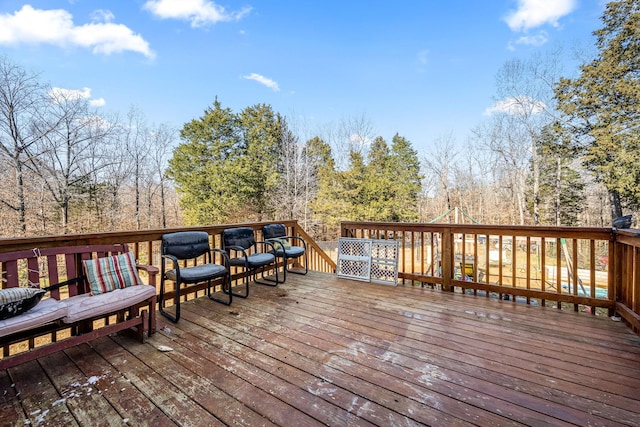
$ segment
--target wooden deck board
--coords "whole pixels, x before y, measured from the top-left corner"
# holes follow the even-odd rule
[[[63,425],[74,426],[79,425],[71,413],[64,399],[57,391],[37,361],[32,361],[9,369],[13,387],[16,391],[16,396],[23,408],[25,418],[14,420],[2,420],[10,425],[25,425],[24,419],[30,419],[32,425],[38,425],[45,421],[51,425]]]
[[[427,322],[423,325],[413,323],[407,336],[424,342],[436,340],[439,347],[449,347],[457,351],[491,359],[498,345],[502,356],[509,356],[509,363],[519,366],[537,364],[536,370],[545,371],[550,362],[556,368],[562,368],[572,380],[577,380],[573,374],[577,368],[582,368],[587,378],[615,379],[616,384],[608,384],[612,389],[603,391],[616,392],[617,384],[637,384],[638,372],[637,367],[630,366],[626,359],[617,360],[620,352],[606,358],[607,364],[601,367],[598,363],[605,361],[604,357],[590,361],[592,354],[585,348],[575,351],[570,341],[565,340],[550,347],[543,346],[533,338],[541,334],[532,329],[527,332],[496,328],[488,334],[486,327],[479,328],[476,322],[469,327],[463,324],[457,318],[455,322],[445,326],[436,320]],[[378,328],[393,334],[393,328],[404,321],[388,320],[384,313],[371,314],[360,310],[357,314],[357,323],[367,328]],[[350,311],[358,309],[352,303],[348,304],[337,300],[333,300],[329,303],[318,305],[318,310],[322,312],[331,306],[341,306]],[[413,319],[425,320],[423,313],[402,309],[404,317],[409,316]],[[624,388],[622,392],[630,392],[629,388]],[[380,305],[376,308],[380,311],[384,306]],[[510,323],[514,323],[514,319],[509,319]],[[400,304],[407,304],[410,302],[400,302]],[[384,303],[386,308],[391,304]],[[593,368],[594,364],[598,369]]]
[[[26,416],[22,407],[20,401],[16,395],[15,387],[7,371],[0,371],[0,420],[13,420],[17,421],[26,419]]]
[[[87,344],[65,350],[69,358],[74,361],[85,377],[91,379],[94,386],[99,392],[121,416],[121,420],[130,419],[138,420],[139,424],[150,426],[173,426],[177,425],[161,411],[155,404],[136,388],[131,386],[131,382]]]
[[[96,387],[97,378],[88,378],[72,363],[64,352],[58,352],[41,359],[41,366],[57,391],[62,397],[58,406],[64,403],[80,425],[93,425],[122,426],[122,419],[117,412],[101,394],[101,390]]]
[[[339,279],[332,275],[311,272],[308,276],[287,275],[287,283],[275,288],[253,285],[248,300],[236,298],[230,307],[202,298],[183,303],[181,321],[176,325],[158,316],[158,333],[142,344],[124,335],[106,337],[0,372],[0,425],[81,425],[207,426],[214,425],[314,426],[318,425],[391,426],[434,425],[628,425],[640,425],[640,339],[620,323],[594,316],[491,299],[405,286],[393,287]],[[173,351],[159,352],[159,346],[172,347]]]

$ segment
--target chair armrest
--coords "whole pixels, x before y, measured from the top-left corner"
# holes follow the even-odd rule
[[[256,247],[259,243],[260,244],[264,246],[262,247],[266,246],[270,246],[274,251],[276,250],[274,244],[268,240],[272,240],[270,239],[266,240],[268,241],[256,241],[255,243]],[[265,250],[264,252],[266,252]]]
[[[178,260],[175,256],[167,254],[163,254],[165,255],[161,255],[162,258],[171,261],[174,269],[179,270],[179,267]]]
[[[306,248],[306,242],[303,238],[299,236],[295,236],[291,235],[292,236],[286,236],[282,238],[289,239],[300,240],[302,243],[304,248]]]
[[[245,249],[246,248],[244,248],[240,246],[227,246],[226,249],[229,250],[233,250],[237,252],[241,252],[244,258],[247,259],[248,257],[248,255]]]
[[[223,249],[214,248],[213,251],[215,253],[219,253],[222,255],[224,262],[225,266],[228,268],[230,268],[230,264],[229,257],[226,251],[222,250]]]

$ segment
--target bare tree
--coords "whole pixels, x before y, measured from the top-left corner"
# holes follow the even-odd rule
[[[160,211],[160,226],[165,229],[167,225],[167,181],[165,173],[167,162],[177,136],[176,130],[165,124],[161,124],[150,131],[148,135],[149,158],[151,167],[148,186],[149,190],[149,194],[147,202],[149,219],[151,218],[154,204],[153,202],[154,196],[157,193],[159,199]]]
[[[282,137],[281,146],[282,156],[279,163],[280,184],[276,190],[272,201],[275,205],[273,209],[277,216],[287,219],[293,219],[297,217],[303,206],[302,197],[303,181],[301,152],[298,136],[289,128],[286,119],[281,120]]]
[[[60,226],[64,234],[68,232],[70,208],[73,198],[82,197],[93,174],[93,168],[102,168],[105,162],[95,157],[98,152],[94,147],[101,146],[113,131],[113,124],[103,118],[96,112],[90,110],[88,101],[72,93],[54,91],[49,94],[53,105],[45,124],[51,131],[44,133],[42,138],[33,146],[38,149],[37,156],[31,156],[29,166],[42,183],[54,201],[59,213]]]
[[[137,107],[131,107],[128,113],[126,122],[124,126],[124,148],[130,158],[133,169],[133,184],[135,196],[135,214],[136,229],[141,229],[141,195],[141,181],[143,178],[145,163],[147,159],[148,151],[146,135],[148,131],[144,115]]]
[[[501,121],[500,126],[513,138],[516,134],[522,141],[510,141],[510,145],[519,145],[530,159],[533,187],[532,191],[533,219],[536,225],[540,225],[540,197],[539,193],[540,179],[540,161],[537,148],[537,142],[543,127],[551,121],[554,114],[554,98],[553,87],[560,77],[559,60],[561,49],[555,49],[545,56],[537,55],[527,61],[515,59],[506,62],[499,71],[496,77],[498,99],[492,111],[493,115],[508,115],[512,119]],[[521,223],[525,219],[521,213]],[[509,126],[508,130],[503,128]]]
[[[499,184],[513,202],[513,206],[505,206],[506,211],[516,212],[518,224],[525,224],[526,214],[526,206],[525,189],[527,172],[530,160],[528,140],[526,135],[522,135],[525,129],[513,123],[515,119],[511,115],[505,114],[492,115],[491,121],[479,126],[474,130],[475,138],[483,144],[490,151],[495,155],[496,166],[493,172],[493,181]]]
[[[448,211],[453,208],[452,198],[453,174],[453,169],[457,161],[458,153],[455,147],[455,143],[452,134],[438,138],[434,143],[431,151],[424,159],[425,170],[435,176],[437,180],[438,191],[441,191],[441,196],[444,201],[443,211]]]
[[[12,169],[14,186],[10,187],[11,191],[0,196],[0,203],[16,214],[19,231],[23,236],[27,231],[24,175],[27,164],[30,160],[32,146],[51,130],[45,119],[50,103],[46,96],[48,88],[39,81],[39,76],[13,63],[5,57],[0,56],[0,155],[4,157],[7,165]]]
[[[358,117],[345,118],[337,125],[327,125],[319,132],[318,136],[331,145],[336,163],[336,170],[347,170],[351,153],[357,153],[364,158],[367,158],[368,147],[375,137],[375,130],[370,120],[364,114]]]

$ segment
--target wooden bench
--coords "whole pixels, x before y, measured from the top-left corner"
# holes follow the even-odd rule
[[[2,288],[33,287],[47,290],[41,301],[33,308],[21,314],[0,321],[0,346],[1,350],[0,369],[4,369],[116,332],[132,329],[140,341],[144,342],[145,336],[155,333],[156,283],[157,267],[136,265],[137,270],[147,271],[147,283],[93,295],[83,268],[83,260],[87,260],[128,253],[128,245],[93,245],[35,249],[0,254]]]

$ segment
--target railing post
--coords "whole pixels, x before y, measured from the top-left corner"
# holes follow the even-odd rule
[[[442,234],[442,266],[443,290],[448,291],[453,291],[452,285],[453,271],[453,236],[452,229],[448,227],[444,227]]]
[[[610,241],[609,247],[608,276],[608,298],[617,303],[622,286],[620,263],[616,261],[621,258],[622,254],[621,253],[622,246],[617,242],[615,230]],[[615,305],[609,309],[608,314],[609,318],[615,314]]]

